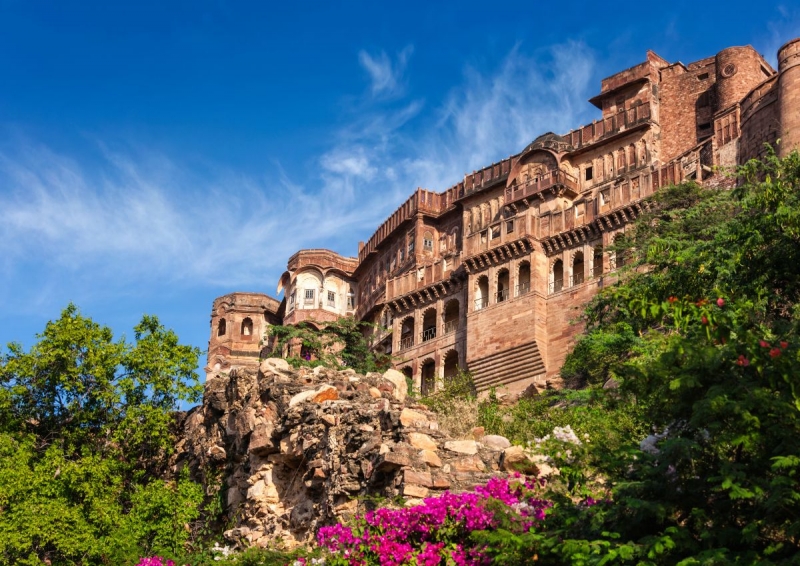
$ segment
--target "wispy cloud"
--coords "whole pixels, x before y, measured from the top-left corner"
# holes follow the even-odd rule
[[[394,204],[418,186],[441,191],[459,181],[466,173],[490,164],[520,150],[538,135],[547,131],[565,132],[589,120],[594,111],[587,102],[592,85],[594,62],[592,52],[583,43],[571,42],[533,53],[525,53],[520,45],[512,49],[496,68],[482,71],[472,67],[464,68],[462,83],[452,89],[439,105],[425,107],[422,100],[400,101],[393,110],[380,105],[371,110],[360,107],[351,125],[340,132],[335,145],[322,161],[329,169],[334,156],[357,155],[361,163],[368,163],[371,174],[368,184],[393,197]]]
[[[800,37],[800,8],[789,4],[777,6],[777,13],[767,21],[764,30],[763,36],[754,40],[754,45],[764,56],[771,65],[777,70],[777,50],[786,42],[795,38]]]
[[[462,178],[463,174],[518,152],[537,135],[549,130],[563,132],[578,125],[586,115],[593,61],[591,52],[578,42],[535,53],[524,53],[520,46],[512,50],[494,70],[465,69],[463,81],[438,104],[427,105],[420,100],[377,101],[358,108],[345,127],[331,134],[332,143],[309,171],[286,171],[277,160],[258,178],[220,167],[199,171],[178,159],[129,146],[109,148],[99,143],[96,161],[80,161],[29,142],[0,154],[0,210],[5,211],[0,231],[0,269],[19,278],[19,265],[34,263],[42,266],[36,284],[48,289],[57,273],[73,270],[89,271],[98,283],[119,287],[145,280],[181,285],[196,284],[270,291],[288,256],[300,248],[325,246],[354,254],[357,236],[365,237],[418,186],[442,191]],[[361,65],[376,64],[371,76],[373,89],[383,93],[395,88],[408,54],[387,65],[381,59],[360,55]]]
[[[408,61],[413,52],[413,46],[407,46],[396,56],[394,63],[384,50],[372,55],[362,49],[359,53],[358,57],[360,64],[367,72],[371,81],[371,91],[373,95],[398,95],[402,93],[404,86],[403,80]]]

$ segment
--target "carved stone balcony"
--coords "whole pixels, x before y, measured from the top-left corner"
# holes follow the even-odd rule
[[[505,191],[505,204],[508,205],[543,193],[548,190],[553,190],[554,192],[565,191],[568,197],[574,197],[578,195],[579,191],[579,187],[578,180],[570,174],[560,170],[550,170],[541,175],[523,183],[507,187]]]

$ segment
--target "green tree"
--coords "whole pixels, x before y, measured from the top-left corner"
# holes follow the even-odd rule
[[[649,423],[657,433],[643,450],[633,443],[612,456],[603,454],[602,447],[592,447],[593,462],[604,472],[612,502],[583,510],[557,502],[547,531],[529,533],[525,548],[528,556],[537,555],[540,563],[763,564],[794,564],[800,555],[800,363],[800,157],[796,152],[782,160],[771,154],[762,161],[748,163],[738,171],[740,185],[733,191],[704,190],[691,183],[668,188],[653,197],[650,213],[638,220],[628,240],[634,265],[621,273],[619,283],[607,288],[588,306],[586,334],[566,363],[566,370],[595,372],[595,382],[614,374],[621,382],[618,398],[645,405]],[[632,343],[630,348],[617,348],[618,343]]]
[[[19,344],[10,344],[0,360],[0,564],[121,564],[134,562],[139,555],[156,549],[177,553],[188,535],[183,526],[198,516],[203,492],[183,475],[166,481],[168,458],[174,449],[174,413],[180,402],[198,402],[202,390],[195,373],[199,349],[179,344],[176,334],[161,325],[156,317],[146,315],[134,329],[135,343],[115,339],[110,329],[82,316],[74,305],[68,305],[59,319],[48,323],[36,344],[27,353]]]
[[[386,370],[390,364],[390,357],[376,353],[370,346],[368,335],[376,326],[371,323],[357,320],[351,317],[341,317],[334,321],[322,323],[311,321],[289,326],[271,326],[269,337],[275,340],[273,351],[281,353],[289,352],[289,360],[297,365],[313,361],[303,359],[298,349],[314,358],[314,363],[319,363],[331,367],[349,367],[361,373]]]

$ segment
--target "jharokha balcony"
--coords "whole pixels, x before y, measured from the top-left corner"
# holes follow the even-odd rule
[[[578,180],[570,174],[560,170],[551,170],[525,182],[519,183],[506,188],[505,195],[505,204],[507,205],[538,194],[550,189],[555,191],[564,190],[572,197],[576,196],[579,192]]]

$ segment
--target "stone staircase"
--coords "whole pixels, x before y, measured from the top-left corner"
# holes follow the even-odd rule
[[[473,376],[475,387],[478,392],[485,391],[492,387],[499,387],[512,384],[521,380],[543,375],[546,370],[538,346],[535,341],[473,361],[468,364],[469,369]]]

